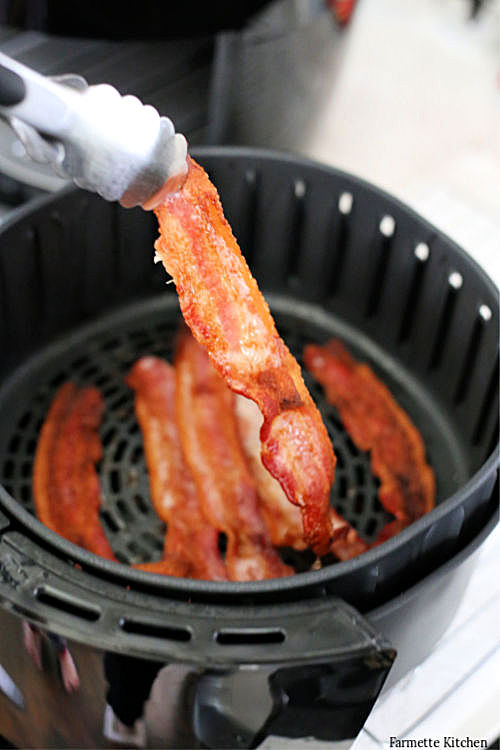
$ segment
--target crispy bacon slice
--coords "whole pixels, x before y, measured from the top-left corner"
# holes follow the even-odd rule
[[[226,565],[230,580],[257,580],[288,575],[294,571],[283,564],[273,547],[263,520],[258,509],[256,488],[245,458],[238,433],[233,403],[234,396],[211,364],[206,351],[186,332],[179,337],[175,363],[177,382],[177,410],[181,440],[187,462],[198,490],[202,511],[212,525],[227,535]]]
[[[304,357],[307,367],[324,388],[329,402],[336,406],[344,426],[358,448],[364,451],[370,451],[372,471],[380,479],[379,498],[384,507],[393,514],[398,521],[411,523],[434,507],[435,487],[434,473],[426,461],[424,444],[419,433],[405,412],[398,406],[390,392],[367,365],[355,361],[340,341],[333,340],[324,346],[309,345],[305,348]],[[381,541],[402,527],[394,525],[381,534]]]
[[[274,545],[279,546],[288,546],[301,551],[306,548],[303,534],[302,519],[300,509],[289,502],[280,484],[269,472],[264,466],[261,459],[261,447],[259,435],[263,420],[262,415],[254,402],[241,395],[236,395],[234,399],[239,435],[255,482],[258,495],[258,506]]]
[[[329,498],[334,476],[335,456],[324,425],[302,379],[299,366],[277,333],[270,311],[251,274],[223,213],[217,191],[202,168],[190,159],[188,177],[181,191],[168,195],[156,211],[160,227],[160,236],[154,247],[175,282],[183,315],[195,337],[209,353],[212,362],[231,389],[255,402],[264,418],[260,434],[263,464],[280,483],[290,501],[301,508],[305,541],[320,555],[329,549],[333,533],[329,511]]]
[[[240,395],[236,395],[235,400],[239,431],[242,441],[257,487],[259,499],[259,507],[270,533],[273,543],[277,546],[288,546],[302,551],[306,546],[303,535],[301,517],[299,509],[288,501],[282,487],[263,466],[260,456],[259,430],[263,419],[255,403]],[[346,560],[358,555],[368,549],[368,544],[360,538],[354,528],[332,508],[330,508],[330,517],[334,534],[331,549],[339,560]]]
[[[212,580],[227,580],[226,568],[218,547],[218,530],[205,519],[202,514],[195,485],[185,461],[181,445],[176,415],[176,376],[172,366],[157,357],[147,356],[137,361],[126,379],[128,384],[135,392],[135,411],[143,436],[152,502],[158,514],[168,525],[165,541],[163,561],[136,566],[144,570],[172,575]]]
[[[50,529],[74,543],[96,554],[111,560],[115,559],[108,541],[100,525],[98,515],[101,499],[100,485],[95,466],[103,453],[98,431],[104,407],[102,397],[97,389],[91,387],[81,388],[69,381],[59,389],[52,403],[40,434],[34,462],[33,491],[37,516]]]

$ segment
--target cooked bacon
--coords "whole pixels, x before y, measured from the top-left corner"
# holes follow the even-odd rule
[[[304,356],[307,367],[324,388],[327,398],[338,410],[341,420],[356,446],[362,451],[370,451],[372,472],[380,479],[379,498],[384,507],[394,515],[397,520],[410,523],[434,507],[435,485],[434,474],[426,461],[424,444],[419,433],[405,412],[398,406],[390,392],[367,365],[356,362],[340,341],[333,340],[324,346],[306,346]],[[399,527],[391,525],[382,535],[391,535]]]
[[[378,534],[376,540],[371,546],[377,546],[381,544],[394,536],[398,534],[408,526],[412,523],[409,520],[395,519],[394,520],[387,522]]]
[[[155,563],[147,563],[136,567],[154,572],[212,580],[227,580],[227,572],[218,547],[218,531],[206,520],[201,511],[197,490],[185,461],[181,445],[176,414],[176,376],[172,366],[157,357],[148,356],[142,358],[135,364],[127,378],[127,383],[135,392],[135,411],[143,436],[152,502],[159,517],[167,523],[163,560]]]
[[[259,436],[263,418],[256,404],[242,395],[236,395],[234,401],[239,433],[249,466],[256,484],[258,496],[258,506],[274,545],[279,546],[287,546],[300,550],[306,549],[303,533],[301,513],[299,508],[289,502],[280,484],[262,464],[260,440]]]
[[[361,554],[369,549],[369,545],[360,537],[352,526],[334,511],[336,516],[335,521],[344,529],[345,534],[339,538],[334,540],[331,546],[331,551],[339,560],[343,561],[348,560]]]
[[[277,333],[270,311],[251,274],[223,213],[217,192],[202,168],[190,159],[188,177],[181,190],[166,197],[164,203],[156,209],[161,234],[154,247],[175,282],[183,315],[195,337],[207,351],[213,364],[230,388],[255,402],[264,418],[260,436],[263,465],[280,483],[290,501],[301,509],[305,541],[320,555],[329,549],[333,533],[329,511],[329,498],[334,476],[335,456],[324,425],[303,381],[299,366]]]
[[[101,499],[101,490],[95,466],[102,456],[102,448],[98,432],[104,407],[102,397],[97,389],[91,387],[81,388],[69,381],[59,389],[52,403],[39,437],[34,464],[33,487],[36,513],[39,519],[54,532],[98,555],[111,560],[115,559],[108,541],[99,523],[99,510]]]
[[[273,547],[263,520],[258,509],[256,487],[248,467],[238,433],[233,401],[234,396],[211,364],[206,351],[186,332],[179,337],[175,363],[177,382],[177,410],[182,448],[198,491],[203,513],[212,525],[227,535],[226,565],[230,580],[256,580],[290,575],[293,571],[284,565]]]

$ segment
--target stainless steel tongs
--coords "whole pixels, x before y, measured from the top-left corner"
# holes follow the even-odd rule
[[[132,95],[121,96],[115,88],[107,84],[89,86],[83,77],[71,75],[48,78],[0,52],[0,116],[7,120],[22,142],[29,156],[35,161],[50,164],[59,175],[70,178],[80,187],[97,193],[108,201],[118,201],[126,208],[139,205],[152,209],[166,191],[179,189],[187,172],[187,145],[184,136],[177,134],[171,121]]]

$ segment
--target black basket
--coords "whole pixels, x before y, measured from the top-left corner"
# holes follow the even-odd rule
[[[224,656],[214,635],[213,622],[247,624],[249,615],[272,631],[269,604],[288,607],[299,617],[319,597],[336,596],[366,612],[397,595],[463,549],[487,524],[497,504],[493,492],[497,470],[498,404],[498,292],[488,277],[459,247],[396,200],[352,176],[293,157],[246,149],[205,149],[196,155],[217,185],[228,218],[288,345],[300,361],[304,344],[340,336],[357,357],[366,360],[384,380],[422,433],[437,480],[437,508],[392,539],[355,559],[284,579],[244,583],[220,583],[155,576],[102,560],[50,532],[34,518],[31,489],[32,464],[39,429],[57,387],[67,379],[99,386],[107,402],[102,432],[104,455],[100,469],[104,498],[101,520],[118,558],[125,564],[160,558],[164,531],[150,504],[141,437],[133,413],[133,399],[122,378],[137,358],[147,352],[169,357],[180,316],[176,295],[162,268],[151,260],[158,227],[153,216],[138,209],[126,210],[73,188],[18,211],[0,234],[1,352],[0,416],[0,594],[8,604],[32,619],[98,646],[140,654],[193,660],[238,661],[242,643],[228,637]],[[331,502],[365,536],[372,540],[389,517],[377,500],[377,480],[371,475],[369,459],[354,446],[316,383],[306,379],[332,437],[339,462]],[[269,648],[294,653],[293,637],[269,636]]]

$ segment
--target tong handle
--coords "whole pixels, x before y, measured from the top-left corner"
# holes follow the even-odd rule
[[[0,114],[17,117],[40,132],[58,138],[62,137],[67,132],[78,93],[65,86],[55,82],[4,54],[0,52]]]

